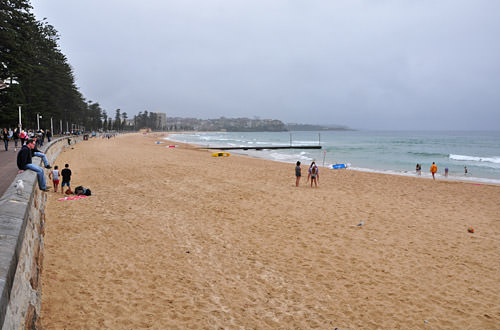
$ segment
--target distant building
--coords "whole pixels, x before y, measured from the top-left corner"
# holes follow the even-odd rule
[[[153,112],[156,116],[156,121],[155,125],[157,129],[165,130],[167,126],[167,118],[166,113],[160,112]]]
[[[134,119],[126,119],[125,122],[125,126],[129,127],[133,127],[135,122],[134,123]]]

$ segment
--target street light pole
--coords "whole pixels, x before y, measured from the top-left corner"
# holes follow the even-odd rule
[[[18,104],[19,109],[18,107],[19,119],[19,125],[18,123],[19,129],[19,133],[22,129],[21,114],[21,107],[23,106],[19,105]]]
[[[39,124],[39,119],[40,117],[38,113],[37,114],[37,131],[41,130],[40,129]]]

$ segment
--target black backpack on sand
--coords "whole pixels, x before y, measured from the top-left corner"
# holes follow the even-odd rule
[[[91,196],[91,190],[88,188],[84,188],[83,186],[79,186],[75,188],[74,192],[76,195],[80,195]]]

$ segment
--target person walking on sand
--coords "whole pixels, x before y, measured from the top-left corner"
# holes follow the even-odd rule
[[[430,168],[430,171],[432,175],[433,179],[434,181],[435,179],[435,175],[437,171],[437,164],[436,166],[435,162],[433,162]]]
[[[64,193],[64,187],[65,185],[69,188],[68,189],[70,193],[71,191],[70,183],[72,171],[69,169],[69,164],[65,164],[65,168],[61,171],[62,178],[61,189],[62,193]]]
[[[32,163],[32,158],[31,151],[34,147],[35,142],[31,139],[28,139],[26,144],[20,150],[17,156],[17,165],[19,169],[18,173],[21,173],[26,170],[31,170],[37,173],[38,184],[41,191],[48,191],[45,180],[44,172],[42,168]]]
[[[59,177],[59,173],[58,166],[56,165],[53,170],[49,173],[49,179],[51,179],[53,183],[54,188],[54,192],[57,192],[59,183],[60,182]]]
[[[299,182],[301,178],[301,166],[300,168],[301,162],[299,161],[297,161],[295,169],[296,181],[296,187],[300,186],[299,185]]]

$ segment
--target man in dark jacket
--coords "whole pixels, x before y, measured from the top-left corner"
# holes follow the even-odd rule
[[[34,147],[35,143],[32,139],[29,139],[25,145],[21,148],[17,156],[17,165],[19,169],[18,173],[22,173],[25,170],[31,170],[36,172],[38,181],[39,188],[44,191],[48,191],[45,180],[44,172],[42,168],[36,165],[32,164],[32,158],[31,151]]]

